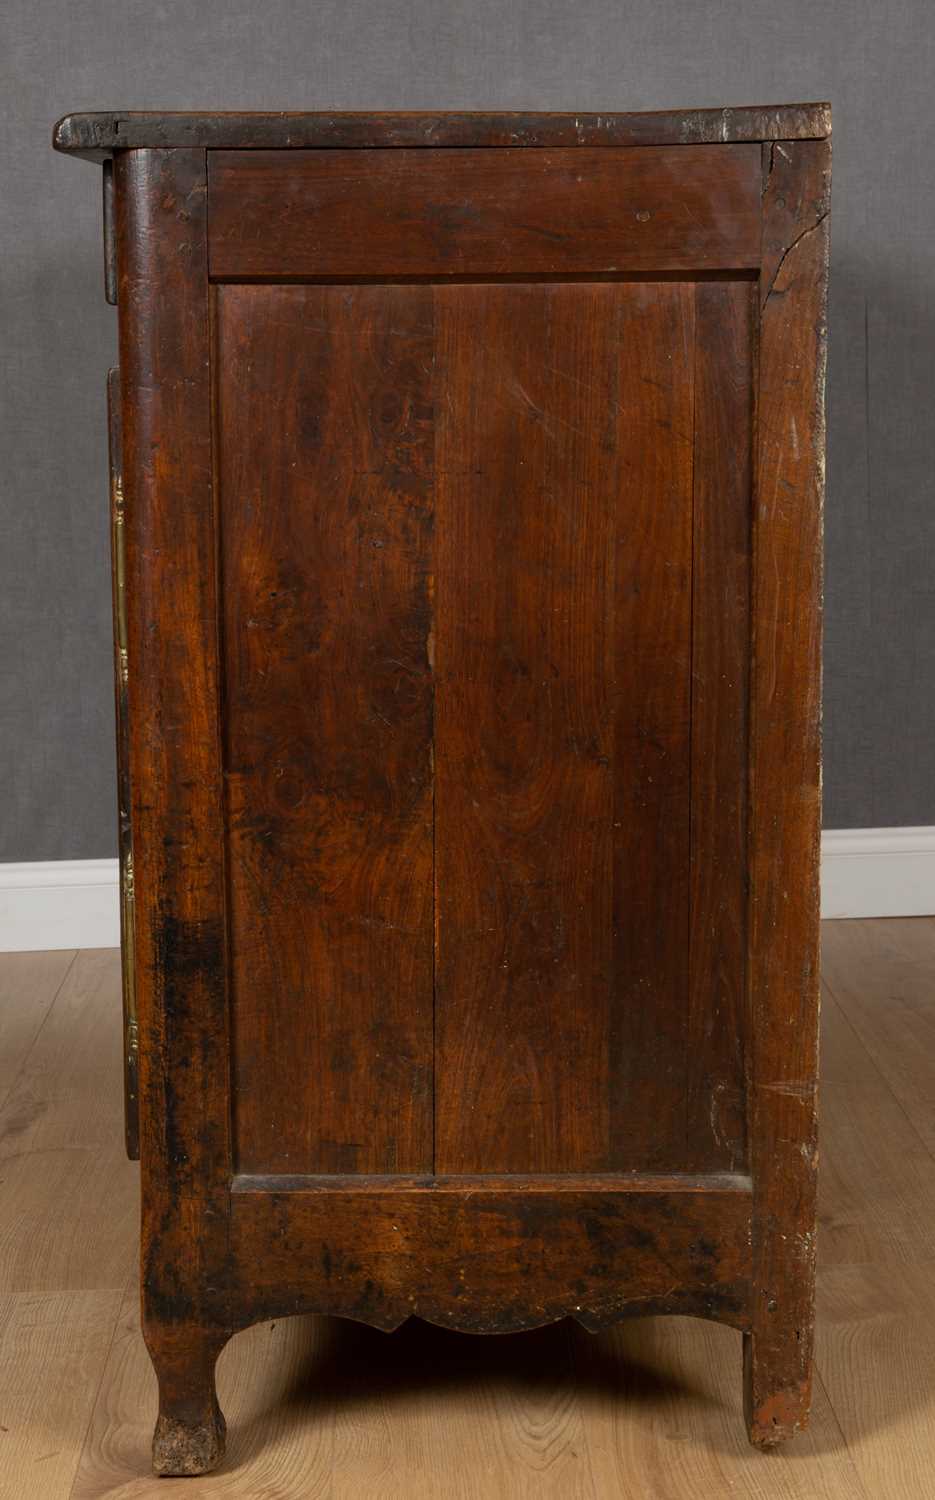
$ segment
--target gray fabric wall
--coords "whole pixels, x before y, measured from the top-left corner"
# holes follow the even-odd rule
[[[935,122],[935,17],[930,0],[690,0],[549,0],[416,0],[325,0],[317,5],[250,0],[121,1],[7,0],[0,21],[3,142],[0,188],[0,447],[0,626],[3,666],[0,675],[0,861],[103,857],[115,851],[104,374],[115,358],[116,315],[102,293],[99,169],[51,153],[48,134],[56,116],[70,110],[123,108],[502,108],[622,110],[831,99],[835,113],[827,539],[825,826],[935,824],[932,733],[935,728],[935,413],[935,216],[931,144]]]

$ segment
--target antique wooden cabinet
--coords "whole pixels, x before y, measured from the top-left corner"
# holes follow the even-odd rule
[[[704,1315],[743,1331],[747,1423],[754,1443],[774,1444],[807,1420],[813,1316],[819,796],[819,627],[829,110],[809,105],[648,115],[76,115],[58,123],[55,146],[104,164],[108,293],[119,306],[120,366],[110,387],[124,916],[128,1143],[142,1158],[143,1326],[161,1388],[154,1463],[160,1473],[203,1472],[220,1460],[224,1426],[214,1392],[214,1359],[231,1333],[256,1320],[313,1310],[394,1328],[411,1315],[472,1332],[514,1331],[571,1315],[591,1330],[637,1313]]]

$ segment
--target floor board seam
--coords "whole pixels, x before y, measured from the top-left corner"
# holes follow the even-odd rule
[[[43,1016],[28,1046],[21,1059],[16,1072],[0,1098],[0,1118],[18,1088],[28,1063],[48,1022],[53,1010],[82,950],[72,950],[71,958],[46,1008]],[[35,956],[40,958],[42,953]]]
[[[68,1500],[72,1500],[90,1437],[99,1400],[121,1320],[126,1296],[135,1272],[131,1271],[127,1276],[122,1289],[114,1288],[114,1291],[120,1290],[120,1297],[110,1336],[102,1362],[93,1398],[90,1404],[88,1418],[78,1451],[77,1460],[68,1493]]]
[[[836,1430],[860,1488],[859,1500],[872,1500],[870,1492],[866,1487],[860,1468],[834,1404],[826,1381],[816,1357],[814,1364],[814,1381],[821,1389]]]
[[[822,974],[822,982],[829,997],[869,1061],[875,1074],[907,1123],[913,1135],[931,1161],[935,1166],[935,1153],[921,1134],[890,1082],[879,1066],[873,1054],[849,1016],[846,1008],[837,996],[826,978]],[[833,1080],[827,1080],[828,1087],[833,1087]]]

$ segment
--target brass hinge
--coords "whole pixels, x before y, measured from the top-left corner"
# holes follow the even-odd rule
[[[115,629],[120,682],[124,687],[128,682],[127,612],[126,601],[126,570],[125,515],[122,476],[119,470],[114,469],[111,479],[112,495],[114,582],[115,590]]]
[[[132,848],[126,847],[122,861],[121,893],[123,924],[123,975],[125,1006],[127,1063],[135,1076],[139,1050],[139,1029],[136,1005],[134,974],[134,873]]]

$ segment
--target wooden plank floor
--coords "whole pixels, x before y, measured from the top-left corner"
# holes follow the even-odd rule
[[[182,1482],[186,1495],[316,1500],[501,1500],[606,1500],[708,1500],[733,1495],[768,1500],[929,1500],[935,1484],[935,919],[827,923],[824,934],[822,1153],[818,1366],[812,1429],[794,1443],[767,1456],[747,1448],[741,1416],[740,1335],[690,1319],[643,1320],[594,1338],[570,1323],[514,1337],[472,1339],[413,1322],[390,1336],[350,1323],[303,1318],[257,1327],[234,1338],[219,1362],[219,1388],[230,1426],[228,1458],[220,1474]],[[0,1498],[12,1500],[77,1500],[166,1496],[173,1485],[148,1475],[148,1448],[155,1407],[155,1382],[137,1330],[135,1265],[137,1169],[122,1158],[118,955],[108,951],[0,956]]]

